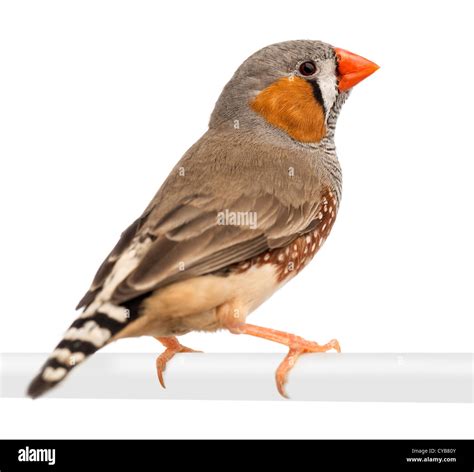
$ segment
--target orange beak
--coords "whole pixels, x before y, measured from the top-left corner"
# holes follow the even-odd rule
[[[378,65],[361,56],[355,54],[343,49],[338,48],[334,48],[335,50],[338,62],[338,66],[339,80],[338,87],[340,91],[345,91],[351,88],[380,68]]]

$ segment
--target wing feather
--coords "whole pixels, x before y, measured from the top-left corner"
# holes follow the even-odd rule
[[[229,140],[220,141],[205,135],[182,159],[152,201],[143,215],[126,230],[115,247],[99,269],[89,290],[80,302],[79,307],[88,305],[107,282],[117,260],[139,240],[150,239],[151,243],[129,275],[113,290],[110,302],[121,303],[178,280],[224,270],[229,265],[252,258],[269,249],[282,247],[316,225],[322,191],[325,185],[323,176],[317,171],[307,153],[276,150],[272,146],[261,149],[254,144],[234,146],[229,145]],[[252,212],[256,215],[256,226],[252,228],[245,224],[235,225],[222,225],[217,214],[224,211],[239,213]],[[175,171],[184,167],[189,177],[184,178]],[[294,177],[288,178],[288,166],[293,169]],[[266,175],[259,176],[263,168]]]

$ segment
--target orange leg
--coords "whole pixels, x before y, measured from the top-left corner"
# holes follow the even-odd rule
[[[306,340],[296,335],[268,328],[261,327],[245,323],[227,328],[234,334],[246,334],[262,338],[289,346],[289,352],[278,368],[275,375],[277,387],[279,392],[283,397],[288,398],[285,388],[289,372],[302,354],[308,353],[325,352],[332,349],[341,352],[340,346],[338,341],[334,339],[323,345],[319,345],[318,343]]]
[[[163,388],[166,388],[163,378],[163,373],[166,368],[166,364],[173,358],[176,353],[193,352],[200,352],[202,351],[197,351],[182,345],[181,345],[176,337],[156,337],[156,339],[162,343],[166,347],[165,351],[157,357],[156,362],[156,366],[158,378],[160,383]]]

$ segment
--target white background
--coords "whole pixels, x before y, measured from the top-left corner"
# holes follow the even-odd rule
[[[382,66],[376,74],[357,86],[343,110],[337,129],[337,146],[344,173],[343,203],[331,236],[311,266],[251,316],[254,323],[290,331],[321,342],[337,337],[346,352],[473,352],[473,283],[474,258],[472,114],[474,99],[470,89],[474,75],[472,19],[469,2],[447,2],[287,1],[190,2],[96,1],[3,1],[0,5],[0,194],[2,221],[0,352],[46,352],[52,349],[74,317],[74,306],[87,288],[96,269],[123,229],[140,214],[176,161],[205,130],[215,100],[232,73],[247,56],[266,44],[291,39],[319,39],[368,57]],[[473,437],[474,413],[471,405],[272,404],[135,401],[58,401],[0,400],[1,437],[228,437]],[[187,334],[182,342],[205,351],[275,351],[283,348],[261,340],[222,334]],[[141,338],[109,346],[106,351],[160,351],[157,341]]]

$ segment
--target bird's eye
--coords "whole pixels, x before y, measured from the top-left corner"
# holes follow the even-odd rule
[[[299,72],[304,76],[309,76],[313,75],[316,71],[317,69],[315,63],[312,61],[304,61],[299,67]]]

